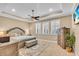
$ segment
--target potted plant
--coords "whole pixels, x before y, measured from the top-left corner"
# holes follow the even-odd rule
[[[73,50],[73,48],[75,44],[75,36],[73,32],[71,35],[68,33],[66,35],[66,49],[68,52],[72,52]]]

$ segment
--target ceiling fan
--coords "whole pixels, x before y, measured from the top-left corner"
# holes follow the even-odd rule
[[[35,20],[39,20],[40,16],[34,16],[34,14],[35,10],[32,10],[32,17],[31,15],[27,15],[29,16],[33,19]]]

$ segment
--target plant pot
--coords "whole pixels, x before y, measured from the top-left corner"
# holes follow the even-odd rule
[[[70,53],[72,52],[72,48],[68,47],[66,47],[66,51]]]

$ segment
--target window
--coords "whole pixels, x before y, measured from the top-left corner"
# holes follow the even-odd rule
[[[42,27],[42,34],[47,34],[45,35],[49,34],[49,22],[43,22]]]
[[[36,23],[35,26],[36,24],[35,28],[36,26],[36,34],[41,34],[41,23]]]
[[[51,21],[51,34],[53,35],[57,35],[58,34],[58,30],[60,27],[60,21],[58,20],[55,20]]]

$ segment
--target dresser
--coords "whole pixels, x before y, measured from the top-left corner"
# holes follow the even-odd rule
[[[69,33],[70,33],[70,28],[63,27],[59,29],[58,38],[57,42],[58,44],[59,45],[63,48],[65,49],[66,47],[66,34]]]

